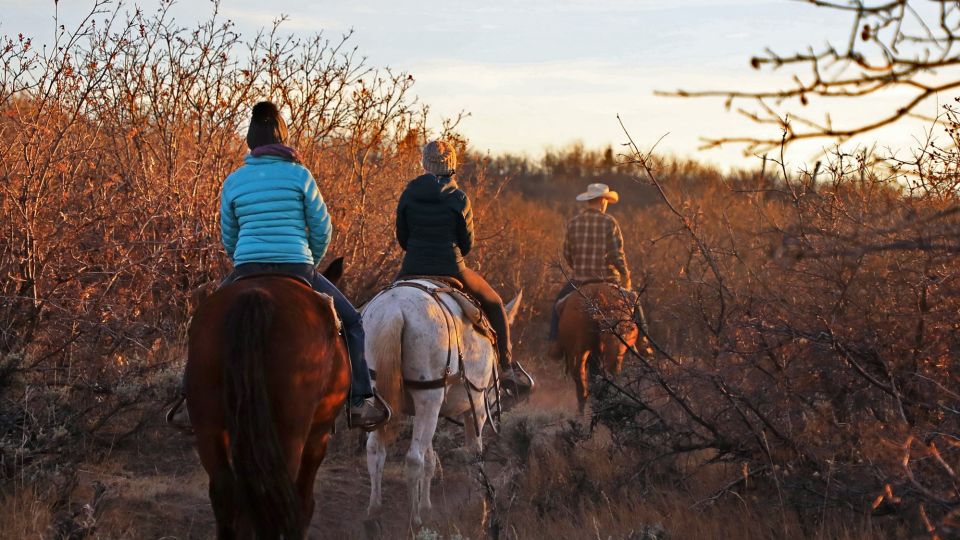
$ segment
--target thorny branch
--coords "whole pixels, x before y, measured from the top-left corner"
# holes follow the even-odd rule
[[[827,139],[842,141],[858,135],[868,133],[916,115],[915,111],[930,100],[960,87],[960,78],[956,69],[960,62],[960,48],[956,47],[960,34],[960,2],[942,0],[924,1],[899,0],[875,3],[853,0],[845,3],[816,0],[803,0],[814,7],[852,16],[851,32],[843,45],[826,44],[823,48],[785,55],[767,49],[764,55],[752,57],[750,63],[753,69],[790,67],[796,70],[790,85],[779,89],[764,91],[723,90],[658,92],[658,95],[678,97],[723,97],[728,110],[736,103],[747,102],[746,106],[737,107],[737,112],[755,123],[778,126],[786,132],[783,143],[788,145],[800,140]],[[904,95],[892,110],[878,112],[875,118],[842,126],[835,126],[828,111],[820,121],[801,111],[813,102],[841,110],[847,100],[862,100],[871,96],[888,95],[895,90],[902,90]],[[710,148],[728,144],[743,144],[745,155],[762,154],[782,144],[780,139],[747,135],[705,139],[704,148]]]

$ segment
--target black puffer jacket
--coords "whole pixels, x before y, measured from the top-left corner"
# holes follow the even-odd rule
[[[396,233],[399,244],[406,252],[400,271],[400,275],[433,275],[456,276],[464,267],[463,257],[469,253],[473,246],[474,237],[471,204],[465,193],[459,189],[455,180],[448,176],[440,177],[426,173],[409,182],[399,199],[396,221]]]

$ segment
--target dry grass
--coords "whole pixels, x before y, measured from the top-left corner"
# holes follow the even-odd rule
[[[2,498],[2,504],[0,504],[0,531],[0,539],[8,540],[27,539],[41,539],[48,538],[53,524],[53,516],[52,505],[48,495],[39,492],[32,486],[20,489]]]
[[[689,474],[645,474],[629,465],[635,456],[625,456],[602,427],[590,432],[572,412],[572,407],[566,411],[517,411],[510,415],[503,434],[489,451],[488,461],[502,460],[499,474],[497,518],[503,525],[504,538],[613,538],[636,539],[675,538],[720,539],[871,539],[912,537],[907,530],[863,516],[852,519],[843,512],[826,511],[818,522],[805,524],[795,512],[781,510],[771,501],[777,496],[762,484],[712,500],[710,495],[740,473],[726,465],[704,465],[710,456],[702,455]]]

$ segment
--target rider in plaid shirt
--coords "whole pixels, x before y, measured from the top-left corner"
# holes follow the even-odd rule
[[[623,240],[621,231],[616,219],[605,212],[609,203],[617,203],[620,197],[605,184],[589,184],[587,191],[577,196],[577,200],[586,203],[587,207],[577,215],[568,223],[564,247],[564,258],[572,273],[570,281],[563,287],[557,297],[557,301],[573,291],[576,286],[593,281],[607,281],[615,283],[628,290],[631,286],[630,274],[623,249]],[[555,342],[559,319],[558,313],[554,310],[551,321],[550,332],[550,340]]]

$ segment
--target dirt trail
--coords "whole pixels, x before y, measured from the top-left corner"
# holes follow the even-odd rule
[[[97,536],[108,538],[162,538],[166,539],[209,538],[214,537],[214,521],[207,495],[207,480],[194,450],[192,438],[169,428],[159,418],[148,425],[141,436],[115,448],[100,463],[81,466],[73,501],[81,503],[91,500],[94,482],[100,482],[109,490],[98,519]],[[333,438],[326,460],[319,473],[315,489],[317,505],[308,538],[364,538],[369,484],[361,438],[357,432],[341,429]],[[465,454],[458,449],[463,441],[461,429],[443,421],[434,440],[441,464],[432,487],[434,509],[424,525],[446,536],[456,533],[475,538],[483,536],[480,527],[482,498],[475,466],[468,463]],[[384,481],[384,517],[381,522],[384,538],[406,538],[412,533],[407,522],[408,505],[402,455],[407,451],[408,438],[389,448]],[[510,414],[527,414],[558,409],[575,410],[572,388],[567,388],[566,382],[541,377],[542,386],[529,402],[516,407]],[[488,464],[488,474],[496,475],[495,464]],[[484,435],[490,442],[492,434],[487,430]]]

